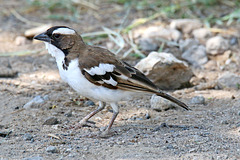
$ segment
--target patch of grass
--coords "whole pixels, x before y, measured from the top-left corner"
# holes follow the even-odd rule
[[[78,6],[73,3],[73,1],[65,0],[26,0],[29,5],[40,9],[46,9],[52,13],[52,14],[47,17],[49,19],[61,20],[72,21],[77,21],[77,20],[79,17]],[[64,12],[64,14],[57,13],[58,10],[60,10]]]
[[[144,11],[148,14],[147,17],[151,17],[154,13],[161,14],[161,17],[166,17],[171,19],[186,18],[196,18],[200,19],[204,22],[206,26],[210,27],[216,24],[221,25],[225,23],[229,25],[236,20],[238,23],[240,20],[240,13],[239,9],[240,5],[240,0],[177,0],[179,1],[173,0],[166,1],[164,0],[109,0],[109,2],[116,3],[120,4],[126,7],[131,5],[134,8],[139,11]],[[138,24],[146,23],[142,21]],[[131,25],[127,27],[132,27]],[[147,19],[149,18],[144,18]]]

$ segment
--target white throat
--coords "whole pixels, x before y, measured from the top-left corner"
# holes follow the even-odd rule
[[[46,47],[46,48],[51,56],[56,58],[56,61],[63,61],[65,57],[65,54],[59,49],[53,45],[47,42],[44,42]]]

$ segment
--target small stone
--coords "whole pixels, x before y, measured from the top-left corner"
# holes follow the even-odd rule
[[[170,144],[169,145],[168,144],[166,148],[169,149],[174,149],[174,146]]]
[[[69,117],[73,116],[72,115],[72,111],[70,110],[68,111],[64,114],[64,116]]]
[[[84,106],[94,106],[95,104],[93,101],[89,100],[87,100],[84,104]]]
[[[189,151],[189,153],[196,152],[198,150],[195,148],[191,148]]]
[[[43,125],[54,125],[59,124],[59,122],[57,118],[53,117],[51,117],[47,118],[44,122]]]
[[[219,87],[220,89],[229,88],[236,89],[236,90],[240,89],[240,76],[236,74],[228,72],[227,72],[223,74],[217,79],[218,88]]]
[[[206,48],[207,52],[208,53],[212,55],[221,54],[225,52],[227,49],[228,51],[229,46],[228,42],[223,37],[219,36],[214,36],[216,37],[213,37],[207,40],[206,44]]]
[[[219,123],[224,124],[226,125],[229,124],[229,121],[227,120],[220,120],[222,121]]]
[[[240,115],[240,110],[238,113],[239,117]]]
[[[146,113],[145,116],[146,119],[150,119],[151,117],[149,113]]]
[[[205,104],[205,98],[202,96],[196,96],[192,98],[191,101],[192,104]]]
[[[199,40],[205,40],[211,36],[212,34],[210,30],[206,28],[201,28],[193,30],[192,35],[193,33],[194,38],[198,39]]]
[[[191,64],[194,66],[200,66],[208,62],[208,58],[206,52],[206,48],[202,45],[196,45],[192,46],[188,49],[182,54],[182,58],[186,60]]]
[[[150,102],[151,106],[152,109],[158,111],[158,112],[165,111],[171,108],[176,107],[176,104],[173,103],[168,100],[165,99],[161,97],[156,95],[152,95]]]
[[[199,45],[199,41],[194,39],[188,39],[184,40],[180,40],[179,43],[179,47],[181,52],[184,52],[193,46]]]
[[[17,36],[15,39],[14,43],[18,46],[25,45],[27,42],[27,38],[23,36]]]
[[[171,25],[170,23],[170,28],[175,29],[181,30],[184,33],[188,34],[192,32],[194,30],[202,27],[203,24],[198,20],[196,19],[175,19],[177,20],[172,20]]]
[[[33,137],[31,134],[27,133],[25,135],[24,133],[23,139],[26,141],[30,141],[34,138]]]
[[[42,157],[30,157],[26,158],[21,159],[23,160],[44,160],[44,158]]]
[[[57,147],[53,146],[49,146],[46,148],[46,152],[55,153],[57,153],[58,152]]]
[[[152,42],[154,41],[148,38],[143,38],[139,40],[139,45],[141,50],[146,51],[154,51],[158,50],[159,46],[154,42]]]
[[[12,132],[13,131],[0,131],[0,137],[8,137]]]
[[[182,33],[175,29],[169,29],[159,26],[152,26],[144,29],[141,29],[134,31],[134,36],[135,38],[142,37],[139,39],[145,39],[145,38],[149,39],[153,39],[157,41],[158,41],[158,38],[164,39],[170,41],[175,41],[175,42],[180,40],[182,35],[180,34]]]
[[[23,108],[27,109],[32,108],[37,105],[42,104],[49,99],[48,96],[48,95],[43,96],[43,97],[39,95],[35,97],[24,105]]]
[[[238,38],[236,37],[231,37],[230,39],[230,43],[229,41],[230,45],[234,45],[238,44]]]

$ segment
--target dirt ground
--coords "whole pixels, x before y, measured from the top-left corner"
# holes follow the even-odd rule
[[[16,37],[23,34],[25,30],[34,27],[21,21],[9,13],[7,9],[13,7],[17,8],[21,6],[21,2],[17,1],[2,1],[0,7],[5,12],[1,12],[0,19],[1,26],[0,31],[0,53],[5,53],[23,51],[38,51],[34,54],[21,56],[0,56],[0,63],[1,73],[14,74],[13,71],[19,72],[16,77],[4,77],[0,78],[0,160],[7,160],[28,158],[32,160],[37,159],[139,159],[182,159],[187,160],[208,159],[215,160],[228,159],[235,160],[240,159],[240,91],[228,89],[221,90],[217,89],[194,90],[186,89],[175,91],[170,93],[185,102],[191,107],[192,111],[185,111],[180,108],[171,109],[163,112],[158,112],[150,108],[150,96],[147,96],[129,101],[120,102],[120,112],[112,128],[114,135],[108,138],[98,138],[91,135],[100,131],[107,125],[112,115],[110,106],[109,106],[90,120],[96,122],[96,128],[87,127],[75,129],[74,125],[78,122],[86,115],[97,107],[97,101],[94,105],[90,100],[80,96],[61,80],[54,60],[47,52],[42,43],[33,43],[29,39],[22,45],[16,45],[14,41]],[[28,20],[57,25],[61,24],[70,26],[77,29],[81,33],[94,31],[98,31],[103,26],[111,27],[119,23],[115,16],[110,16],[112,12],[110,4],[103,4],[101,11],[97,17],[95,12],[83,15],[79,23],[49,20],[42,18],[35,18],[41,15],[42,10],[34,12],[34,14],[24,14]],[[195,70],[208,80],[208,76],[214,79],[224,71],[217,69],[210,68],[203,70]],[[47,96],[47,100],[43,104],[35,105],[30,108],[23,108],[24,105],[37,96]],[[202,95],[206,101],[204,105],[191,105],[190,101],[192,97]],[[56,117],[59,123],[55,125],[42,125],[50,117]],[[228,67],[226,71],[238,72],[240,68],[232,67]],[[49,146],[56,146],[55,150],[48,152]],[[119,15],[121,16],[124,10],[119,9]],[[236,51],[238,57],[240,57],[239,51]],[[141,13],[136,13],[136,18]],[[139,60],[131,62],[134,64]],[[239,50],[239,44],[236,49]]]

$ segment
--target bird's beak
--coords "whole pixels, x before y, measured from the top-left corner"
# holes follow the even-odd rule
[[[50,38],[46,33],[45,31],[44,33],[42,33],[38,35],[34,36],[33,40],[34,39],[42,41],[49,42],[49,44],[51,39]]]

